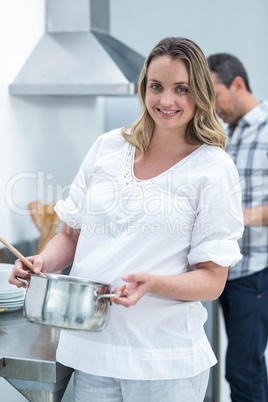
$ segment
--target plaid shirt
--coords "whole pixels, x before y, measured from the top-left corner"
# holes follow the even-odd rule
[[[262,205],[268,204],[268,101],[263,101],[244,116],[239,122],[238,127],[229,126],[227,130],[228,139],[226,151],[233,160],[238,170],[242,192],[242,197],[243,209],[251,208]],[[229,269],[228,279],[235,279],[249,275],[261,270],[268,268],[268,225],[263,226],[246,226],[242,239],[239,240],[239,244],[243,258],[234,266]]]

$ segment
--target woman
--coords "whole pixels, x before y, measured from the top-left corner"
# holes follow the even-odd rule
[[[58,361],[75,369],[74,392],[75,401],[122,401],[126,402],[143,401],[203,401],[208,381],[210,367],[217,363],[203,328],[208,313],[199,301],[217,299],[224,288],[229,265],[235,264],[241,257],[237,243],[243,232],[243,221],[237,171],[231,160],[224,151],[226,137],[214,111],[214,92],[205,56],[195,42],[182,38],[166,38],[157,44],[146,60],[139,80],[139,94],[142,108],[140,116],[131,128],[127,127],[100,136],[87,155],[71,187],[69,197],[64,201],[57,201],[56,210],[64,224],[59,234],[53,238],[41,254],[32,258],[35,271],[54,272],[73,263],[71,275],[114,284],[113,306],[110,322],[103,332],[97,333],[62,331],[57,352]],[[9,282],[21,286],[16,277],[30,279],[26,267],[17,260]],[[126,297],[120,298],[116,293],[124,293]]]

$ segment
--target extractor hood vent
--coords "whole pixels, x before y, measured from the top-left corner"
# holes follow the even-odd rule
[[[10,95],[128,95],[135,94],[139,75],[145,58],[113,37],[109,33],[109,0],[46,0],[46,32],[37,45],[14,81],[9,87]]]

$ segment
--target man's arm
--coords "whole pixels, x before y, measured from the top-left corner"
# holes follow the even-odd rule
[[[244,222],[245,226],[262,225],[268,225],[268,205],[262,205],[264,206],[260,206],[243,210],[244,218]]]

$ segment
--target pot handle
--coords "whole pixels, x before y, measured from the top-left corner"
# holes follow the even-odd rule
[[[126,295],[124,294],[102,294],[98,296],[96,300],[96,305],[100,299],[110,299],[110,297],[115,295],[119,297],[126,297]],[[112,303],[111,300],[110,303]]]
[[[29,283],[29,282],[24,279],[20,278],[21,277],[17,277],[15,278],[26,285],[27,288]]]

